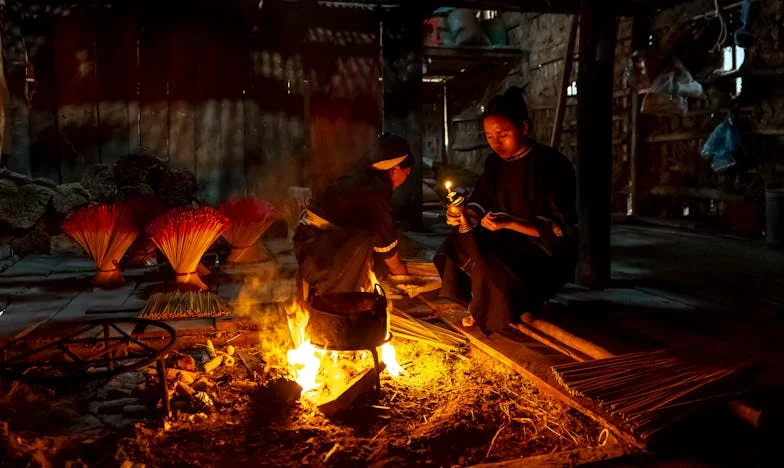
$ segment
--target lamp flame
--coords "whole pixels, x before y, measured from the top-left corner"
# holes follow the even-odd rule
[[[451,191],[452,183],[452,181],[447,180],[444,185],[445,187],[448,192]]]

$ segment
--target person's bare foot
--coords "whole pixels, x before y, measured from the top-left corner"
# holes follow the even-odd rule
[[[466,328],[470,328],[475,327],[476,323],[475,319],[471,316],[467,316],[462,319],[462,326]]]

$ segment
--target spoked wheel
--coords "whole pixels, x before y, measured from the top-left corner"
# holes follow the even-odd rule
[[[37,330],[21,339],[12,341],[0,349],[0,377],[30,383],[46,384],[75,383],[107,378],[144,367],[158,360],[160,370],[166,352],[173,346],[176,336],[175,330],[166,323],[140,318],[110,318],[52,324],[44,330]]]

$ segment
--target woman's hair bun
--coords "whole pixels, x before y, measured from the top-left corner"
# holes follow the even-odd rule
[[[497,95],[490,100],[483,113],[483,118],[491,116],[499,116],[507,119],[513,122],[521,122],[529,119],[528,110],[523,93],[523,89],[517,86],[513,86],[508,89],[501,95]]]

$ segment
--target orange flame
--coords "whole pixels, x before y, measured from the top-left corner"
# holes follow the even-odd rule
[[[287,309],[287,320],[292,342],[294,347],[286,352],[286,356],[288,363],[288,369],[294,379],[302,388],[302,396],[316,403],[333,391],[345,385],[348,381],[354,366],[361,362],[368,362],[369,355],[365,352],[359,352],[354,355],[357,361],[350,359],[339,359],[342,353],[334,352],[328,352],[313,345],[305,334],[309,316],[307,310],[295,301]],[[397,362],[396,351],[390,341],[380,347],[380,360],[385,363],[387,372],[394,377],[398,376],[404,371]],[[369,292],[374,291],[375,285],[379,283],[375,275],[371,270],[369,277]],[[391,301],[387,305],[391,310]],[[389,322],[386,328],[389,332]]]

